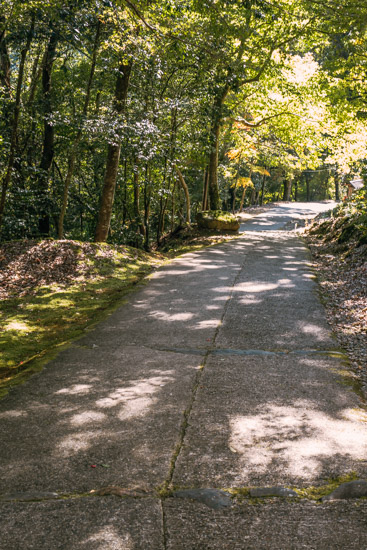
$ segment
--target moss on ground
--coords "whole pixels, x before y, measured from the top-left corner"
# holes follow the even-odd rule
[[[203,211],[202,214],[204,218],[210,219],[214,219],[219,221],[228,222],[237,221],[237,217],[231,213],[219,210],[212,210],[208,211]]]
[[[344,475],[329,479],[327,484],[320,486],[312,486],[304,488],[292,488],[298,495],[301,498],[318,501],[319,500],[331,493],[343,483],[349,482],[358,479],[358,475],[354,472],[349,473]]]
[[[124,296],[131,291],[161,262],[163,258],[125,247],[124,252],[108,247],[114,253],[108,257],[99,256],[100,246],[94,254],[90,255],[87,261],[88,276],[68,277],[67,282],[42,285],[21,297],[15,293],[3,301],[0,316],[0,348],[2,352],[0,360],[0,397],[4,396],[10,387],[23,382],[32,374],[42,369],[43,365],[55,356],[62,347],[79,337],[122,303]]]

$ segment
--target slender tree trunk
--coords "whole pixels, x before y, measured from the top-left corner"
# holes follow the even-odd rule
[[[171,215],[171,233],[173,233],[174,228],[175,210],[175,197],[176,185],[176,181],[174,181],[172,193]]]
[[[209,210],[208,205],[208,195],[209,175],[209,170],[207,166],[204,171],[203,190],[202,208],[202,212],[203,211]]]
[[[243,209],[243,206],[246,192],[247,188],[247,186],[245,186],[244,185],[242,194],[241,199],[239,212],[241,213]]]
[[[240,167],[241,163],[240,162],[241,158],[240,156],[237,168],[236,176],[235,181],[233,192],[233,197],[232,210],[233,215],[235,211],[236,195],[237,187],[239,176]]]
[[[33,15],[25,46],[21,51],[21,55],[18,76],[15,101],[11,134],[10,149],[8,163],[4,179],[3,178],[2,185],[0,203],[0,229],[2,225],[6,199],[7,190],[11,181],[15,158],[16,146],[21,103],[21,94],[23,82],[25,63],[28,52],[30,48],[33,36],[35,20],[35,16]],[[10,73],[6,76],[10,78]]]
[[[212,210],[220,210],[220,201],[218,183],[218,176],[217,172],[218,162],[219,134],[220,135],[220,123],[215,123],[212,128],[212,149],[210,153],[209,160],[209,198]]]
[[[298,182],[297,179],[294,183],[294,199],[296,203],[298,200]]]
[[[7,47],[6,36],[6,31],[4,30],[0,35],[0,82],[6,91],[6,94],[9,98],[11,95],[11,65]],[[4,24],[5,21],[3,17],[0,17],[0,24]]]
[[[156,238],[157,246],[159,247],[161,239],[162,234],[164,229],[164,221],[165,211],[167,203],[167,195],[164,199],[161,193],[159,204],[159,210],[157,228]],[[162,190],[166,190],[167,171],[168,163],[168,159],[165,155],[164,164],[164,170],[163,177]]]
[[[126,223],[127,215],[127,168],[127,159],[125,159],[124,164],[124,193],[123,212],[123,225],[127,224]]]
[[[103,189],[101,199],[97,226],[95,236],[95,242],[103,242],[107,239],[110,226],[119,163],[121,148],[121,140],[117,143],[109,143],[108,148]],[[120,65],[116,82],[114,108],[117,116],[121,115],[125,111],[127,95],[132,67],[132,61]]]
[[[135,159],[134,164],[133,188],[134,196],[134,218],[136,226],[139,231],[141,235],[145,237],[145,228],[141,217],[140,208],[140,194],[139,171],[139,164],[137,159]]]
[[[174,167],[178,175],[179,180],[184,192],[186,201],[186,222],[188,226],[190,226],[191,220],[191,208],[189,191],[186,183],[181,172],[178,167],[175,164]]]
[[[264,173],[262,181],[261,193],[260,202],[260,206],[262,206],[263,205],[265,189],[265,184],[266,176]],[[266,167],[265,168],[266,170]]]
[[[310,200],[310,174],[306,172],[305,174],[306,186],[306,199],[308,203]]]
[[[340,200],[340,186],[339,179],[339,175],[335,170],[334,176],[335,194],[335,200],[338,201]]]
[[[71,148],[68,161],[68,169],[64,184],[62,205],[60,215],[58,221],[58,235],[59,239],[63,239],[64,229],[64,220],[66,212],[68,199],[68,192],[74,173],[76,158],[80,141],[82,136],[82,126],[80,126]],[[84,104],[82,112],[82,116],[83,120],[87,116],[90,99],[91,91],[95,70],[98,49],[101,23],[98,21],[96,34],[94,43],[92,59]]]
[[[151,194],[151,172],[150,165],[146,164],[145,176],[144,195],[144,220],[145,242],[144,247],[146,251],[150,251],[150,235],[149,220],[150,216]]]
[[[169,175],[167,179],[168,165],[168,158],[170,159],[171,163],[175,161],[176,144],[177,132],[177,115],[178,111],[177,107],[171,108],[171,123],[170,142],[170,146],[169,157],[165,157],[164,175],[163,182],[163,189],[166,189],[166,182],[168,178],[168,191],[171,186],[172,174],[172,170],[169,170]],[[168,197],[167,195],[163,201],[163,197],[161,197],[160,202],[160,209],[158,225],[157,232],[157,243],[159,247],[161,236],[164,231],[165,219],[165,213],[167,208],[168,202]]]
[[[33,106],[34,98],[38,83],[41,77],[43,64],[42,61],[40,64],[40,59],[44,59],[45,53],[41,56],[41,47],[33,63],[31,74],[31,80],[29,88],[29,93],[27,98],[27,102],[28,106]]]
[[[229,87],[227,84],[215,99],[213,107],[213,113],[211,129],[211,149],[209,157],[209,197],[211,210],[219,210],[221,206],[218,183],[218,167],[219,145],[220,131],[223,113],[223,105],[226,97],[229,91]]]
[[[48,205],[48,185],[49,173],[52,163],[54,155],[54,127],[50,120],[52,114],[51,91],[51,83],[52,69],[55,58],[56,49],[58,41],[57,31],[53,31],[50,37],[44,59],[42,74],[43,108],[44,126],[44,133],[43,146],[41,160],[39,167],[38,188],[40,193],[41,203],[39,209],[39,231],[41,235],[48,236],[50,232],[50,219]]]
[[[292,184],[292,180],[290,179],[286,179],[284,182],[283,198],[282,200],[287,202],[290,201],[291,195]]]

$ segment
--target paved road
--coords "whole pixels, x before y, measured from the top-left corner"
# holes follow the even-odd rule
[[[130,296],[125,306],[51,362],[46,369],[0,402],[0,546],[1,550],[148,549],[158,550],[239,549],[359,549],[367,549],[366,500],[341,500],[323,503],[292,497],[248,499],[245,489],[259,490],[271,486],[303,490],[308,496],[310,487],[328,484],[330,479],[355,473],[359,479],[367,476],[367,430],[364,404],[353,390],[342,355],[328,329],[305,245],[295,233],[272,229],[262,232],[254,221],[238,240],[183,256],[158,271],[146,286]],[[315,205],[297,206],[296,215],[308,215]],[[287,205],[287,216],[295,216],[292,206]],[[256,223],[264,224],[263,214]]]
[[[258,231],[281,230],[286,228],[290,228],[294,229],[307,223],[318,214],[332,209],[338,204],[333,201],[323,201],[325,202],[301,203],[294,203],[288,202],[275,204],[263,213],[257,215],[253,218],[241,224],[240,232],[247,231]]]

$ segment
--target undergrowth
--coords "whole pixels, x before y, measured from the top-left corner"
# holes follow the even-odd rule
[[[347,201],[340,204],[333,210],[327,219],[323,220],[322,215],[315,222],[310,231],[310,235],[315,235],[331,248],[340,253],[345,253],[346,257],[357,252],[358,253],[366,254],[364,245],[367,245],[367,201],[362,193],[351,200]]]

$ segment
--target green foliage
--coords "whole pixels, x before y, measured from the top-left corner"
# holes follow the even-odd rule
[[[92,241],[96,226],[106,166],[107,144],[122,143],[109,240],[147,248],[183,222],[186,201],[172,166],[179,163],[189,189],[194,216],[201,209],[204,175],[213,146],[213,123],[220,124],[218,184],[224,209],[282,198],[284,185],[292,181],[292,197],[299,200],[332,198],[335,174],[351,176],[362,171],[367,153],[367,122],[363,115],[366,101],[366,8],[353,0],[334,14],[332,0],[316,4],[311,0],[282,0],[274,4],[261,2],[174,0],[132,2],[88,0],[72,2],[31,0],[27,2],[0,0],[0,181],[4,182],[9,161],[16,86],[22,54],[34,15],[36,24],[26,59],[14,163],[6,195],[2,240],[39,236],[41,214],[49,218],[50,236],[56,237],[65,181],[72,152],[76,149],[76,164],[68,192],[68,205],[64,222],[65,237]],[[125,112],[117,117],[113,107],[116,79],[121,63],[133,63]],[[57,37],[57,47],[50,74],[51,90],[48,95],[44,89],[45,50],[53,32]],[[40,167],[47,123],[53,128],[52,163],[46,175]],[[94,78],[91,84],[88,113],[83,112],[98,24],[101,28]]]
[[[228,212],[215,210],[209,210],[211,211],[206,211],[202,212],[203,217],[206,219],[212,219],[220,221],[228,222],[237,221],[237,217],[232,214]]]

